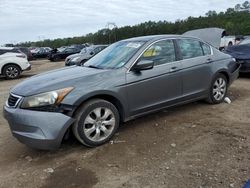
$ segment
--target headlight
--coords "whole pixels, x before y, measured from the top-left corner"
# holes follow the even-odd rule
[[[48,92],[39,94],[38,95],[28,96],[30,97],[25,97],[21,105],[21,108],[28,108],[44,106],[55,105],[61,104],[60,103],[69,92],[73,90],[73,87],[68,87],[70,88],[65,88],[58,90]]]
[[[75,62],[79,60],[79,57],[74,57],[74,59],[73,57],[71,61]]]

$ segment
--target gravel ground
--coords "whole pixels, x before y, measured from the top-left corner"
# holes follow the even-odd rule
[[[7,123],[1,114],[0,117],[0,187],[25,187],[29,188],[40,187],[79,187],[88,188],[92,187],[101,188],[106,187],[110,188],[115,187],[164,187],[175,188],[186,187],[190,188],[211,187],[225,188],[232,187],[241,188],[250,177],[250,81],[250,76],[245,75],[234,82],[229,91],[229,96],[232,100],[232,104],[209,105],[203,102],[198,102],[170,109],[137,119],[124,124],[111,142],[97,148],[91,149],[86,148],[72,138],[64,142],[58,151],[39,151],[31,149],[20,143],[11,135]],[[26,78],[45,71],[63,67],[64,62],[53,63],[44,60],[31,62],[33,66],[31,71],[24,73],[20,79],[11,81],[0,78],[0,101],[1,107],[7,98],[9,89]]]

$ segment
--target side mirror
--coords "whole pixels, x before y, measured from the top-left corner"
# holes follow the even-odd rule
[[[152,69],[154,66],[154,62],[150,60],[141,60],[143,61],[139,61],[132,69],[134,71],[139,71]]]

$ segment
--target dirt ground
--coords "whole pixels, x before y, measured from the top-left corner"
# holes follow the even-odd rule
[[[0,108],[0,187],[25,187],[29,188],[40,187],[77,187],[88,188],[93,187],[97,188],[128,187],[138,187],[201,188],[217,187],[222,188],[232,187],[241,188],[250,177],[250,77],[245,75],[234,82],[229,91],[229,96],[232,100],[232,104],[209,105],[203,102],[198,102],[170,109],[137,119],[124,124],[111,142],[97,148],[89,149],[81,145],[73,137],[64,142],[58,151],[39,151],[31,149],[20,143],[11,135],[8,125],[2,115],[2,108]],[[32,62],[32,70],[23,74],[21,79],[9,81],[0,78],[0,106],[3,106],[8,96],[9,89],[23,80],[38,73],[65,66],[63,62],[52,63],[45,60]]]

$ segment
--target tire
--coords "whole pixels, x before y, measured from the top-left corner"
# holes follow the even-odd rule
[[[105,143],[111,139],[111,138],[116,132],[119,126],[120,120],[120,116],[118,111],[116,107],[111,103],[107,101],[99,99],[94,99],[89,101],[84,104],[77,110],[75,118],[77,119],[72,128],[73,133],[77,140],[86,146],[90,147],[94,147],[99,146]]]
[[[87,60],[82,60],[79,64],[79,66],[83,66],[84,64]]]
[[[54,62],[59,61],[61,59],[57,56],[55,56],[51,58],[51,61]]]
[[[15,79],[19,77],[21,72],[20,68],[16,65],[12,64],[8,65],[6,65],[3,69],[3,73],[6,79]]]
[[[211,84],[209,91],[209,95],[207,99],[207,102],[211,104],[218,104],[224,101],[225,98],[227,94],[228,88],[228,81],[225,75],[224,75],[220,73],[217,75],[216,75]]]

